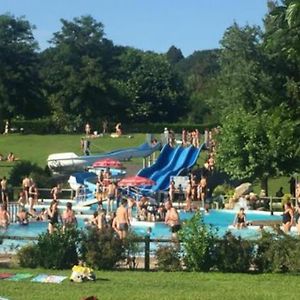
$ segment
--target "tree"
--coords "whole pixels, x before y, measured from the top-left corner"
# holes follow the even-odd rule
[[[45,92],[50,103],[54,119],[62,125],[68,125],[66,122],[79,126],[83,121],[104,117],[111,114],[111,94],[114,90],[114,86],[110,83],[107,75],[111,60],[108,53],[113,47],[112,42],[104,38],[104,31],[102,23],[96,21],[90,16],[82,16],[84,17],[76,18],[71,22],[62,19],[62,29],[58,32],[54,33],[54,37],[51,42],[53,47],[46,50],[43,54],[44,61],[43,74],[46,84]]]
[[[33,27],[28,21],[23,18],[16,18],[10,14],[0,15],[0,101],[0,119],[6,118],[9,119],[18,115],[25,117],[34,117],[42,115],[46,110],[46,106],[42,99],[40,90],[41,82],[38,71],[38,63],[37,44],[33,37],[32,31]]]
[[[184,57],[181,50],[180,49],[175,47],[176,46],[171,46],[168,50],[166,54],[167,59],[170,64],[173,65],[177,63],[183,59],[184,59]]]
[[[127,79],[123,79],[127,88],[127,93],[130,101],[130,105],[127,111],[129,119],[136,121],[167,122],[173,122],[178,120],[185,112],[185,90],[183,84],[183,82],[179,76],[171,67],[164,56],[149,52],[145,53],[139,53],[128,67],[128,61],[128,60],[123,61],[127,66],[125,68],[127,71]]]
[[[299,157],[297,140],[299,136],[299,124],[290,119],[291,114],[284,104],[278,107],[260,114],[247,112],[243,109],[235,110],[226,117],[223,122],[221,132],[218,137],[217,157],[216,159],[218,166],[235,179],[248,179],[252,180],[256,179],[260,179],[262,188],[268,191],[268,178],[271,176],[291,174],[293,172],[299,170],[300,157]]]
[[[241,107],[250,112],[260,112],[280,104],[282,100],[276,92],[276,88],[274,88],[273,79],[269,72],[270,64],[268,58],[263,51],[262,42],[262,33],[260,28],[247,26],[242,28],[235,24],[227,29],[221,42],[222,48],[220,59],[220,72],[217,81],[218,96],[209,103],[213,109],[220,117],[227,114],[232,108]]]

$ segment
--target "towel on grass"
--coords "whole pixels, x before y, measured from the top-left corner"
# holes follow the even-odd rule
[[[52,275],[48,276],[48,277],[45,282],[50,283],[60,283],[68,277],[66,276],[59,276],[55,275]]]
[[[48,276],[49,275],[44,274],[40,274],[38,275],[31,280],[33,282],[45,282],[45,281]]]
[[[18,281],[32,277],[33,275],[29,273],[18,273],[13,276],[6,279],[6,280],[13,281]]]
[[[0,279],[4,279],[9,278],[15,275],[16,274],[8,273],[0,273]]]
[[[51,283],[61,283],[65,278],[66,280],[67,276],[61,276],[53,275],[41,274],[30,280],[33,282]]]

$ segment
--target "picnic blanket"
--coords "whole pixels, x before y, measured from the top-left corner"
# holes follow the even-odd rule
[[[15,275],[16,274],[8,273],[0,273],[0,279],[4,279],[9,278]]]
[[[39,274],[39,275],[35,277],[30,281],[34,282],[51,283],[60,283],[65,279],[68,277],[66,276],[51,275],[43,274]]]
[[[18,281],[32,277],[33,275],[29,273],[18,273],[10,277],[5,279],[5,280],[14,281]]]

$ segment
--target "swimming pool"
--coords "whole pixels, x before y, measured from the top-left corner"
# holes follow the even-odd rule
[[[40,234],[47,231],[48,222],[33,222],[26,226],[22,226],[17,224],[12,224],[6,229],[0,229],[0,235],[4,237],[3,243],[0,247],[0,253],[14,253],[19,248],[29,242],[28,240],[11,240],[5,239],[5,236],[17,236],[25,238],[28,237],[36,237]],[[219,210],[211,210],[208,214],[204,214],[204,222],[218,228],[218,235],[223,236],[228,229],[228,226],[232,224],[236,213],[236,211]],[[156,238],[169,239],[171,235],[170,229],[165,223],[141,222],[136,221],[132,223],[132,230],[139,235],[144,236],[149,232],[149,226],[151,229],[150,237],[155,239]],[[271,213],[254,211],[246,211],[248,221],[269,220],[281,220],[281,215],[269,215]],[[233,229],[232,232],[236,235],[245,238],[257,238],[259,234],[258,230],[248,229],[239,230]],[[191,213],[180,211],[180,219],[184,221],[189,219],[194,215]],[[86,217],[78,215],[78,224],[80,228],[85,228],[84,218]]]

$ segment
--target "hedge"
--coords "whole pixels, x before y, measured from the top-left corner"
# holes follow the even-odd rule
[[[172,129],[175,133],[181,133],[182,129],[184,128],[189,131],[197,128],[201,132],[208,128],[210,129],[219,125],[216,123],[195,124],[181,123],[123,123],[123,129],[124,133],[163,133],[164,128]],[[70,131],[66,132],[63,128],[58,128],[54,122],[49,118],[43,118],[45,119],[22,120],[12,120],[11,127],[17,132],[22,132],[26,134],[49,134],[66,133],[70,133]],[[112,131],[114,128],[114,124],[109,124],[109,127]],[[82,128],[80,128],[80,132],[82,132]],[[91,122],[92,126],[93,128],[93,122]],[[75,129],[73,133],[76,133]]]

